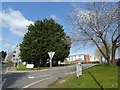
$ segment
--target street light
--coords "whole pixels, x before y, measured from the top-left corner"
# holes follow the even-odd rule
[[[50,77],[53,77],[52,76],[52,71],[51,73],[52,69],[52,59],[55,53],[56,52],[51,51],[49,52],[48,53],[48,54],[50,58]],[[50,85],[51,83],[51,78],[50,79]]]

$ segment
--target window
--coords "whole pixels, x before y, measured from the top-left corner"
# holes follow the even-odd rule
[[[15,57],[15,55],[12,56]]]

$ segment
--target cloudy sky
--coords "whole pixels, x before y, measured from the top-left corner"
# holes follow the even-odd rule
[[[24,3],[17,2],[15,3],[2,3],[2,11],[0,11],[0,20],[2,20],[2,37],[0,38],[0,42],[2,42],[2,49],[6,51],[9,51],[15,48],[16,45],[21,43],[25,33],[27,32],[27,26],[34,23],[37,20],[41,20],[45,18],[52,18],[62,25],[64,25],[64,29],[65,27],[65,20],[66,14],[68,11],[70,7],[70,3],[43,3],[39,2],[33,3],[28,3],[30,2]]]
[[[66,34],[70,32],[66,31],[68,30],[68,26],[69,26],[67,22],[67,13],[70,12],[71,8],[73,4],[73,2],[69,3],[63,2],[56,3],[56,2],[23,2],[2,2],[2,9],[0,11],[0,22],[2,19],[2,32],[0,32],[0,40],[2,48],[0,48],[0,49],[8,52],[14,49],[16,45],[21,43],[25,33],[27,32],[27,26],[34,23],[37,20],[43,20],[45,18],[52,18],[58,23],[62,25],[65,30]],[[93,50],[87,49],[81,50],[74,48],[76,47],[71,47],[70,55],[77,54],[93,54]],[[87,3],[78,3],[84,8],[88,7],[87,6]]]

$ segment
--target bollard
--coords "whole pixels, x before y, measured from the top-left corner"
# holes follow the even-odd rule
[[[81,63],[77,63],[79,64],[76,64],[76,76],[79,78],[82,74],[82,68]]]

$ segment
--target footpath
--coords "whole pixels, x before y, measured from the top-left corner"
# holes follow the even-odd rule
[[[15,69],[17,68],[15,67],[11,66],[13,67],[8,67],[10,68],[6,71],[9,72],[32,72],[41,71],[45,71],[49,69],[36,70],[20,70],[20,71]],[[75,67],[75,65],[71,65],[69,66],[65,66],[61,67],[63,66],[59,67],[55,67],[51,68],[54,70],[62,68],[60,69],[64,68],[73,67]]]

